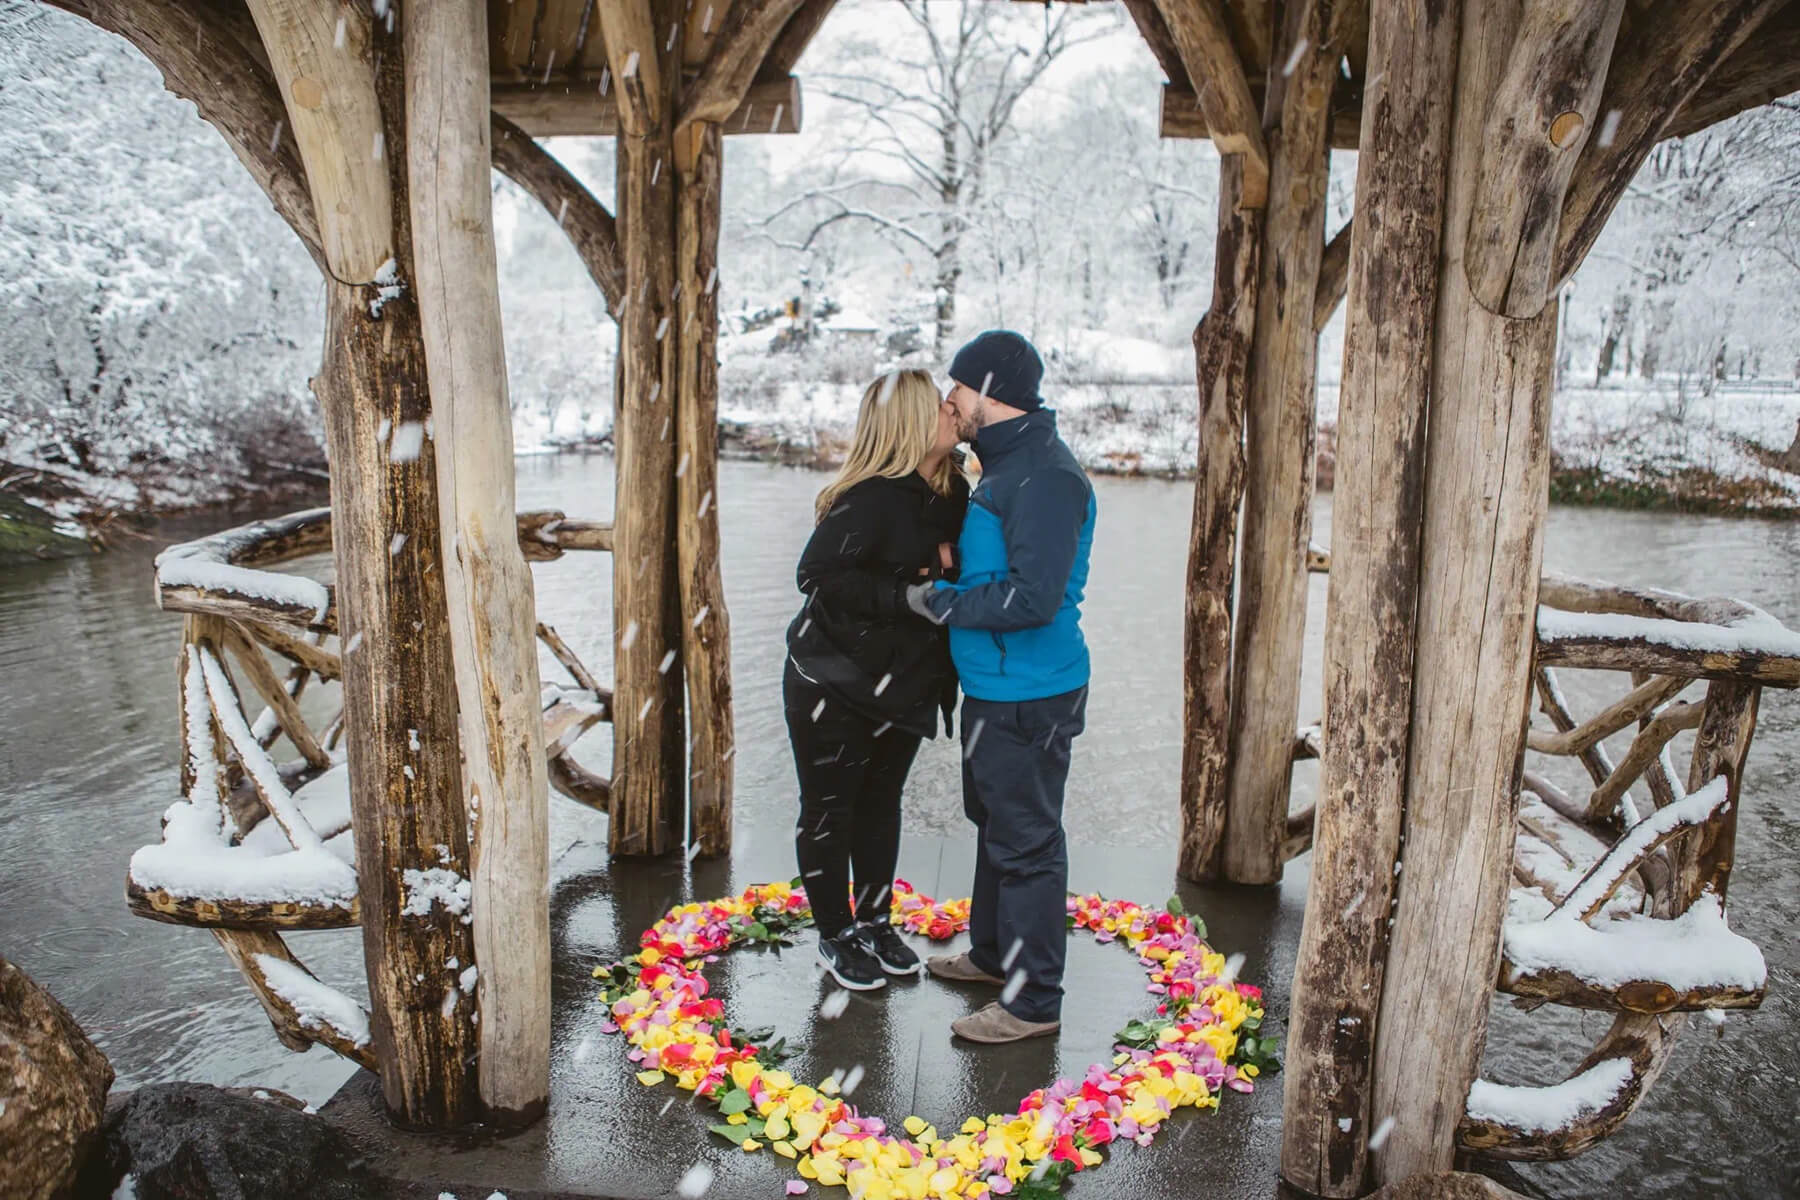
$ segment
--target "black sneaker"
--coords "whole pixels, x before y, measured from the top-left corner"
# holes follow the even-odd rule
[[[886,980],[882,968],[859,935],[854,925],[834,937],[821,936],[819,942],[819,955],[827,971],[840,986],[857,991],[873,990],[886,986]]]
[[[899,976],[924,974],[924,966],[918,955],[909,947],[892,924],[887,921],[863,922],[852,928],[863,948],[887,974]]]

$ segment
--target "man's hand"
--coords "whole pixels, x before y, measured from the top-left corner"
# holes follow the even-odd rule
[[[942,624],[944,619],[931,610],[926,600],[934,589],[931,584],[910,584],[906,586],[905,599],[908,607],[918,615],[936,624]]]

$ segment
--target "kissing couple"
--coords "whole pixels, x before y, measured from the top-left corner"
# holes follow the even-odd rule
[[[847,462],[815,501],[815,527],[796,569],[803,605],[788,630],[782,695],[801,794],[795,853],[818,930],[823,967],[846,989],[881,989],[889,976],[922,974],[998,990],[995,1001],[952,1024],[954,1034],[974,1042],[999,1044],[1058,1031],[1066,944],[1067,852],[1061,814],[1073,740],[1084,728],[1090,660],[1079,622],[1096,513],[1094,492],[1039,395],[1044,366],[1035,348],[1017,332],[988,330],[958,350],[950,366],[947,395],[920,369],[885,373],[865,389]],[[947,736],[960,686],[963,806],[978,838],[967,952],[921,961],[891,923],[891,896],[900,840],[902,791],[922,738],[936,736],[941,711]],[[973,485],[958,443],[971,445],[980,469]]]

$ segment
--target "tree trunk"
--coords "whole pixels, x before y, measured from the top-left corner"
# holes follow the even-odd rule
[[[1421,19],[1391,6],[1376,6],[1369,34],[1369,77],[1377,81],[1366,99],[1356,193],[1338,435],[1339,459],[1356,467],[1340,472],[1334,493],[1331,580],[1326,630],[1324,738],[1311,879],[1294,977],[1284,1090],[1282,1177],[1308,1194],[1353,1197],[1364,1191],[1374,1051],[1405,798],[1426,461],[1425,436],[1451,117],[1443,98],[1455,81],[1456,5]]]
[[[256,0],[252,8],[299,143],[328,266],[326,359],[314,386],[323,412],[332,465],[333,542],[344,657],[343,674],[352,803],[373,1035],[389,1112],[402,1124],[443,1128],[475,1117],[475,1014],[444,962],[473,958],[471,931],[458,914],[433,904],[424,915],[400,917],[420,871],[468,871],[468,845],[455,719],[455,688],[449,644],[440,634],[448,617],[442,572],[438,569],[439,517],[433,446],[424,438],[419,453],[393,453],[394,433],[408,426],[422,431],[431,416],[417,302],[408,291],[382,300],[376,280],[389,260],[399,282],[412,279],[404,164],[395,154],[373,159],[369,148],[405,145],[400,45],[351,12],[339,46],[336,14],[295,0]]]
[[[689,833],[703,856],[729,854],[731,843],[734,741],[730,667],[730,628],[720,568],[717,413],[718,249],[721,209],[721,137],[717,125],[694,125],[676,135],[687,144],[678,146],[677,223],[680,333],[677,519],[681,607],[691,744],[688,778],[692,820]]]
[[[1324,245],[1324,212],[1328,181],[1329,101],[1341,54],[1332,26],[1356,1],[1311,0],[1293,8],[1275,54],[1284,69],[1270,71],[1266,112],[1274,123],[1268,135],[1270,172],[1245,420],[1245,482],[1241,578],[1236,607],[1232,686],[1230,799],[1223,854],[1223,875],[1236,883],[1271,883],[1279,881],[1298,708],[1308,586],[1305,558],[1310,539],[1315,475],[1317,333],[1312,319]]]
[[[625,263],[624,304],[618,318],[620,375],[615,422],[616,480],[614,574],[615,668],[614,762],[609,843],[613,854],[658,855],[677,845],[685,793],[682,634],[676,549],[674,454],[679,386],[677,355],[680,333],[674,288],[676,239],[673,122],[681,63],[677,46],[659,32],[680,19],[684,10],[662,0],[653,7],[645,0],[609,0],[599,8],[621,109],[617,217]]]
[[[1514,39],[1523,11],[1517,0],[1467,0],[1462,17],[1453,110],[1447,213],[1437,307],[1413,690],[1412,749],[1408,765],[1403,861],[1379,1019],[1372,1113],[1395,1118],[1394,1132],[1374,1159],[1382,1183],[1453,1166],[1455,1130],[1483,1048],[1511,867],[1518,780],[1526,721],[1549,465],[1548,433],[1557,313],[1555,302],[1525,320],[1496,315],[1475,300],[1464,263],[1489,107],[1510,57],[1534,52]]]
[[[442,576],[450,595],[448,631],[456,662],[461,737],[471,828],[471,898],[478,988],[481,1096],[487,1119],[506,1125],[535,1121],[548,1106],[550,1034],[550,947],[548,911],[548,799],[532,579],[518,542],[511,430],[492,217],[487,15],[483,0],[438,0],[405,12],[407,139],[402,143],[408,160],[415,266],[437,436]]]
[[[1212,304],[1194,333],[1199,399],[1198,463],[1185,595],[1181,871],[1188,880],[1215,878],[1225,826],[1230,766],[1230,717],[1233,589],[1236,566],[1236,526],[1243,490],[1245,397],[1260,275],[1257,267],[1263,221],[1262,210],[1241,208],[1242,164],[1238,155],[1221,158]]]

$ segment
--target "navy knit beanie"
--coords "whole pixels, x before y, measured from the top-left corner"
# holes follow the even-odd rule
[[[1043,403],[1039,390],[1043,374],[1043,364],[1038,353],[1029,341],[1018,333],[1006,330],[989,330],[980,334],[957,351],[949,368],[951,378],[997,401],[1025,411],[1038,409]]]

